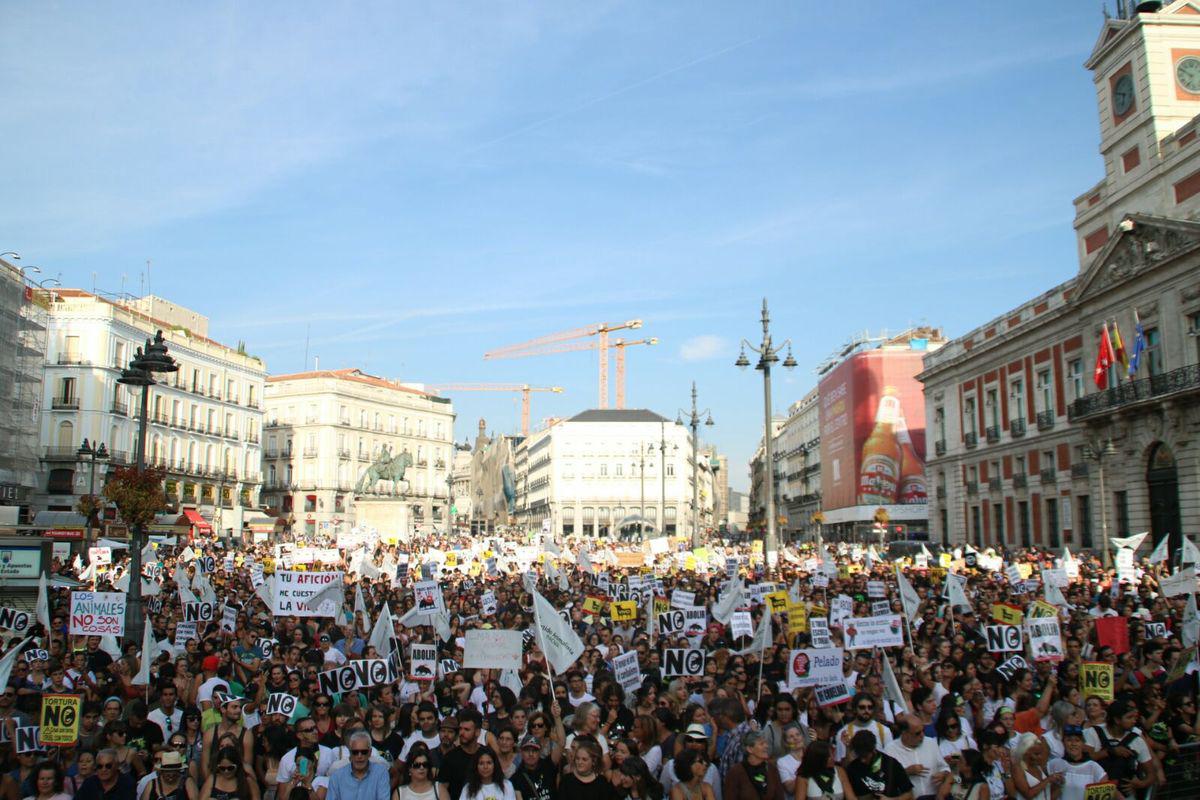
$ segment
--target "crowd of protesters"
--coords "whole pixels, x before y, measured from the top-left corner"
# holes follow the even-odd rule
[[[1010,661],[989,649],[986,631],[997,604],[1020,610],[1047,599],[1037,580],[1040,570],[1062,568],[1063,553],[1033,550],[997,554],[1030,577],[1021,585],[955,551],[942,560],[889,562],[859,548],[790,546],[768,577],[750,547],[711,543],[699,557],[681,540],[646,556],[646,567],[616,566],[630,546],[568,540],[545,548],[540,535],[446,535],[340,553],[340,561],[292,568],[345,571],[345,600],[333,617],[274,616],[251,575],[284,569],[277,546],[245,544],[218,565],[202,578],[221,604],[236,609],[235,631],[224,630],[219,615],[178,644],[183,604],[197,586],[200,560],[166,543],[148,554],[157,589],[145,617],[158,644],[146,655],[138,643],[70,634],[70,589],[49,589],[49,633],[34,625],[0,698],[1,800],[562,800],[932,800],[1066,800],[1139,798],[1200,784],[1194,587],[1167,598],[1160,585],[1171,568],[1141,560],[1119,575],[1088,553],[1071,556],[1072,577],[1055,597],[1063,651],[1060,658]],[[789,653],[810,646],[810,635],[774,612],[768,640],[757,648],[711,614],[729,585],[769,580],[816,619],[836,597],[850,598],[854,617],[872,616],[870,582],[883,582],[893,611],[906,617],[904,646],[843,650],[847,699],[823,706],[813,687],[788,689]],[[533,587],[569,618],[585,649],[574,665],[552,672],[536,635],[527,636],[519,672],[463,668],[465,631],[475,628],[530,630]],[[392,636],[405,661],[413,643],[438,647],[437,673],[421,680],[404,670],[393,682],[335,694],[322,691],[321,673],[355,660],[387,656],[371,643],[371,626],[386,604],[395,623]],[[619,621],[583,601],[644,573],[657,596],[685,590],[710,611],[702,636],[658,632],[649,601],[632,621]],[[17,746],[17,729],[38,725],[44,694],[81,695],[78,737],[73,746]],[[412,582],[426,575],[439,580],[450,630],[401,621],[414,604]],[[702,649],[703,674],[663,676],[664,648]],[[615,678],[612,659],[631,650],[637,652],[640,682],[622,687]],[[1081,680],[1085,664],[1109,664],[1110,685],[1089,693]],[[1124,623],[1117,645],[1098,633],[1097,622],[1114,616]],[[87,576],[100,590],[111,589],[123,559],[114,568]],[[964,606],[945,592],[950,573],[963,577]],[[756,632],[770,603],[746,600]],[[915,589],[916,608],[902,603],[898,575]],[[836,618],[829,624],[833,648],[848,644]],[[61,577],[78,576],[79,562],[54,566]],[[519,564],[513,553],[535,547],[534,563]],[[273,695],[294,699],[285,706],[270,703]],[[12,634],[6,652],[29,634]]]

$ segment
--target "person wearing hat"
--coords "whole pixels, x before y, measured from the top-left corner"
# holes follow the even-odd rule
[[[554,796],[558,770],[551,757],[542,755],[542,744],[537,737],[531,734],[526,734],[519,743],[520,761],[518,768],[512,778],[512,783],[515,790],[523,800],[551,800]]]
[[[722,794],[721,778],[717,766],[708,760],[709,736],[704,724],[692,723],[683,733],[683,751],[690,751],[701,755],[708,765],[702,781],[710,786],[716,800],[721,800]],[[659,777],[665,795],[669,796],[674,785],[689,780],[691,776],[687,775],[680,777],[675,768],[678,757],[665,761]]]
[[[208,655],[203,658],[201,664],[202,674],[196,678],[199,682],[196,696],[198,704],[203,711],[215,707],[212,698],[214,692],[219,690],[227,694],[231,691],[227,680],[228,668],[222,666],[220,658],[216,655]]]
[[[339,667],[343,665],[347,662],[347,657],[342,651],[332,646],[332,638],[328,632],[324,632],[319,636],[318,646],[322,656],[325,665],[331,664],[335,667]]]
[[[159,753],[154,770],[139,782],[139,800],[196,800],[199,795],[199,790],[192,778],[186,774],[186,766],[181,753],[174,750],[164,750]]]

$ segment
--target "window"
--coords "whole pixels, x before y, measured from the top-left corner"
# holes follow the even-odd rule
[[[1081,538],[1080,545],[1085,548],[1089,548],[1093,547],[1092,523],[1090,511],[1090,497],[1086,495],[1077,497],[1079,528]]]
[[[60,382],[60,388],[59,397],[64,404],[69,404],[76,401],[76,378],[62,378]]]
[[[1188,316],[1188,328],[1187,335],[1193,340],[1196,350],[1195,354],[1197,363],[1200,363],[1200,312],[1194,312]]]
[[[1039,370],[1036,377],[1038,394],[1040,401],[1040,411],[1054,412],[1054,402],[1053,387],[1050,369]]]
[[[605,463],[601,463],[599,466],[599,477],[607,477],[608,473],[608,465]]]
[[[675,477],[675,467],[674,463],[668,463],[666,466],[666,477]]]
[[[982,528],[981,511],[978,506],[971,507],[972,526],[972,530],[974,541],[977,546],[982,546]],[[945,529],[946,523],[943,518],[943,538],[946,538],[947,532]]]
[[[69,335],[65,337],[65,357],[67,363],[79,363],[81,359],[79,343],[79,336],[75,335]]]
[[[936,442],[945,442],[945,412],[943,407],[936,407],[934,417]]]
[[[1040,466],[1043,471],[1047,471],[1054,472],[1056,468],[1055,450],[1042,450],[1040,458]]]
[[[1025,405],[1024,384],[1022,379],[1015,379],[1010,385],[1010,415],[1012,419],[1019,421],[1024,421]]]
[[[1014,475],[1027,475],[1026,466],[1026,460],[1025,456],[1016,456],[1014,459]]]
[[[1049,539],[1048,543],[1051,548],[1058,548],[1060,545],[1058,499],[1049,499],[1045,501],[1046,505],[1046,526],[1048,533]]]
[[[972,465],[968,467],[968,482],[974,484],[978,482],[978,469],[976,465]]]
[[[987,389],[985,396],[985,407],[990,427],[999,427],[999,407],[997,393],[996,389]]]
[[[1070,394],[1068,400],[1073,401],[1078,400],[1084,396],[1084,390],[1083,367],[1082,359],[1073,359],[1067,362],[1067,383]]]
[[[1154,376],[1164,373],[1164,362],[1161,345],[1161,335],[1158,328],[1150,328],[1145,330],[1146,349],[1144,355],[1147,365],[1149,375]]]
[[[1029,507],[1027,501],[1019,501],[1017,505],[1021,547],[1030,548],[1031,542]]]
[[[1118,491],[1114,493],[1115,511],[1115,519],[1118,536],[1129,536],[1129,522],[1128,497],[1126,491]]]
[[[1003,506],[999,502],[992,505],[995,544],[1003,544],[1005,540],[1004,533],[1004,521]]]
[[[969,434],[976,434],[976,402],[974,396],[964,397],[964,433]]]
[[[118,368],[124,368],[127,366],[126,359],[126,346],[124,342],[120,341],[116,341],[115,346],[114,366]]]
[[[618,462],[615,466],[615,477],[623,477],[623,464]]]

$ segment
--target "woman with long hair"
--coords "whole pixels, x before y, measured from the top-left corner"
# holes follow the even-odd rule
[[[258,781],[251,781],[248,774],[241,761],[241,753],[237,747],[223,746],[218,751],[216,758],[212,761],[213,771],[206,779],[200,793],[200,800],[259,800]]]
[[[827,741],[816,741],[809,744],[796,771],[792,797],[796,800],[856,800],[853,791],[850,787],[850,782],[843,768],[834,764],[834,749]]]
[[[670,800],[715,800],[715,794],[712,787],[704,780],[709,768],[707,754],[701,750],[686,749],[672,762],[677,781],[670,791]]]
[[[1020,738],[1012,756],[1013,764],[1012,778],[1014,787],[1020,796],[1026,800],[1050,800],[1059,796],[1063,780],[1062,775],[1052,775],[1047,770],[1049,748],[1039,735],[1031,733],[1023,733]]]
[[[446,784],[434,782],[432,760],[427,746],[422,742],[418,742],[411,747],[404,771],[407,780],[392,792],[391,800],[448,800]]]
[[[480,748],[475,755],[468,773],[468,779],[458,800],[515,800],[515,793],[511,782],[506,779],[497,764],[495,755],[487,748]]]
[[[387,707],[380,705],[374,705],[367,712],[366,717],[368,734],[371,736],[373,748],[383,756],[388,762],[394,762],[398,757],[404,746],[404,741],[398,733],[392,729],[390,722],[390,715]]]
[[[503,724],[494,732],[494,740],[499,770],[504,778],[511,779],[520,765],[520,757],[517,751],[517,736],[511,725]]]
[[[662,748],[658,740],[658,724],[653,717],[646,715],[638,715],[634,719],[630,733],[630,737],[637,745],[638,753],[645,763],[651,775],[657,779],[661,771],[663,760]]]
[[[974,742],[972,738],[963,728],[962,718],[953,712],[949,714],[942,712],[935,721],[936,739],[940,753],[952,770],[956,767],[963,750],[974,748]]]
[[[35,768],[33,774],[34,793],[26,800],[70,800],[71,796],[64,791],[64,775],[59,765],[50,761],[41,761]]]
[[[580,736],[573,742],[569,773],[563,775],[560,781],[558,797],[574,800],[611,800],[613,788],[609,781],[601,774],[603,754],[598,743],[591,736]]]
[[[803,759],[805,751],[805,743],[803,734],[797,722],[787,726],[784,731],[786,750],[785,754],[776,760],[776,767],[786,793],[790,794],[794,788],[798,769]]]
[[[627,758],[623,761],[619,769],[614,786],[623,797],[629,800],[662,800],[663,796],[662,786],[651,774],[644,760],[635,755]]]
[[[985,776],[989,767],[979,750],[968,748],[961,752],[953,778],[942,783],[937,796],[939,800],[950,797],[954,800],[990,800],[990,790]]]

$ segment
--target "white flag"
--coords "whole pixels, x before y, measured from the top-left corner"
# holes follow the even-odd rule
[[[764,650],[772,639],[771,628],[771,613],[765,607],[763,612],[753,638],[746,648],[734,653],[743,656],[756,651],[760,652]]]
[[[1182,535],[1182,553],[1181,564],[1200,564],[1200,549],[1191,540],[1187,535]],[[1169,538],[1164,535],[1164,541]]]
[[[887,654],[881,651],[882,671],[882,680],[885,697],[895,703],[899,708],[907,710],[907,705],[901,688],[896,677]]]
[[[899,591],[905,615],[910,621],[914,620],[918,614],[921,601],[919,595],[903,573],[898,564],[895,568]]]
[[[560,674],[564,673],[580,656],[585,649],[583,643],[576,633],[551,604],[540,593],[535,591],[533,597],[537,640],[551,667]]]
[[[452,636],[452,630],[450,626],[450,616],[449,611],[434,612],[431,616],[435,631],[441,640],[445,642],[450,640]]]
[[[1110,537],[1110,543],[1113,548],[1119,550],[1126,547],[1136,551],[1141,544],[1149,535],[1149,531],[1145,531],[1128,537]]]
[[[262,584],[255,588],[255,593],[264,603],[269,613],[274,607],[274,595],[275,577],[273,574],[266,577]]]
[[[1045,584],[1045,598],[1047,602],[1060,608],[1072,608],[1065,598],[1061,590],[1057,585],[1049,584]]]
[[[323,589],[308,598],[304,605],[309,611],[317,611],[324,602],[329,601],[334,603],[336,607],[334,617],[338,616],[344,603],[344,584],[339,580],[334,580]]]
[[[8,686],[9,678],[14,665],[17,658],[21,653],[23,649],[33,638],[29,637],[14,647],[0,659],[0,690]]]
[[[1153,550],[1149,558],[1152,564],[1162,563],[1169,564],[1171,556],[1170,547],[1170,536],[1163,536]]]
[[[713,606],[713,618],[727,625],[735,610],[744,603],[745,599],[744,587],[741,578],[736,578],[731,581],[730,585]]]
[[[360,583],[356,583],[354,611],[356,615],[361,614],[363,630],[371,630],[372,624],[367,609],[366,603],[362,591]]]
[[[948,597],[949,601],[953,607],[971,610],[971,605],[965,595],[962,584],[957,575],[950,573],[945,577],[948,582]]]
[[[149,620],[145,620],[144,632],[140,657],[140,669],[131,681],[133,685],[149,686],[150,681],[150,667],[155,651],[155,642],[153,632],[153,627]]]
[[[516,670],[510,669],[503,669],[499,679],[499,684],[510,689],[516,697],[524,689]]]
[[[570,588],[569,582],[565,572],[559,572],[558,577],[558,587],[560,591],[567,592]]]
[[[386,601],[374,625],[367,643],[375,648],[379,658],[385,658],[390,654],[394,635],[394,627],[389,605]]]
[[[44,573],[40,573],[38,583],[38,593],[36,605],[36,616],[37,620],[42,626],[47,648],[49,647],[51,628],[51,623],[49,611],[48,586],[46,577]],[[4,685],[0,685],[1,690]]]
[[[794,604],[797,604],[801,602],[801,590],[799,578],[796,578],[789,590],[789,601]]]
[[[555,556],[561,556],[562,554],[561,550],[558,545],[551,536],[542,534],[543,549],[545,553],[549,553]]]
[[[586,551],[581,549],[578,553],[577,558],[577,565],[582,569],[594,576],[596,571]]]
[[[105,635],[101,637],[99,648],[110,655],[115,660],[122,657],[122,651],[114,635]]]
[[[1181,634],[1181,640],[1184,646],[1189,648],[1195,646],[1200,639],[1200,614],[1197,609],[1196,594],[1193,592],[1188,594],[1186,606],[1182,617]]]

